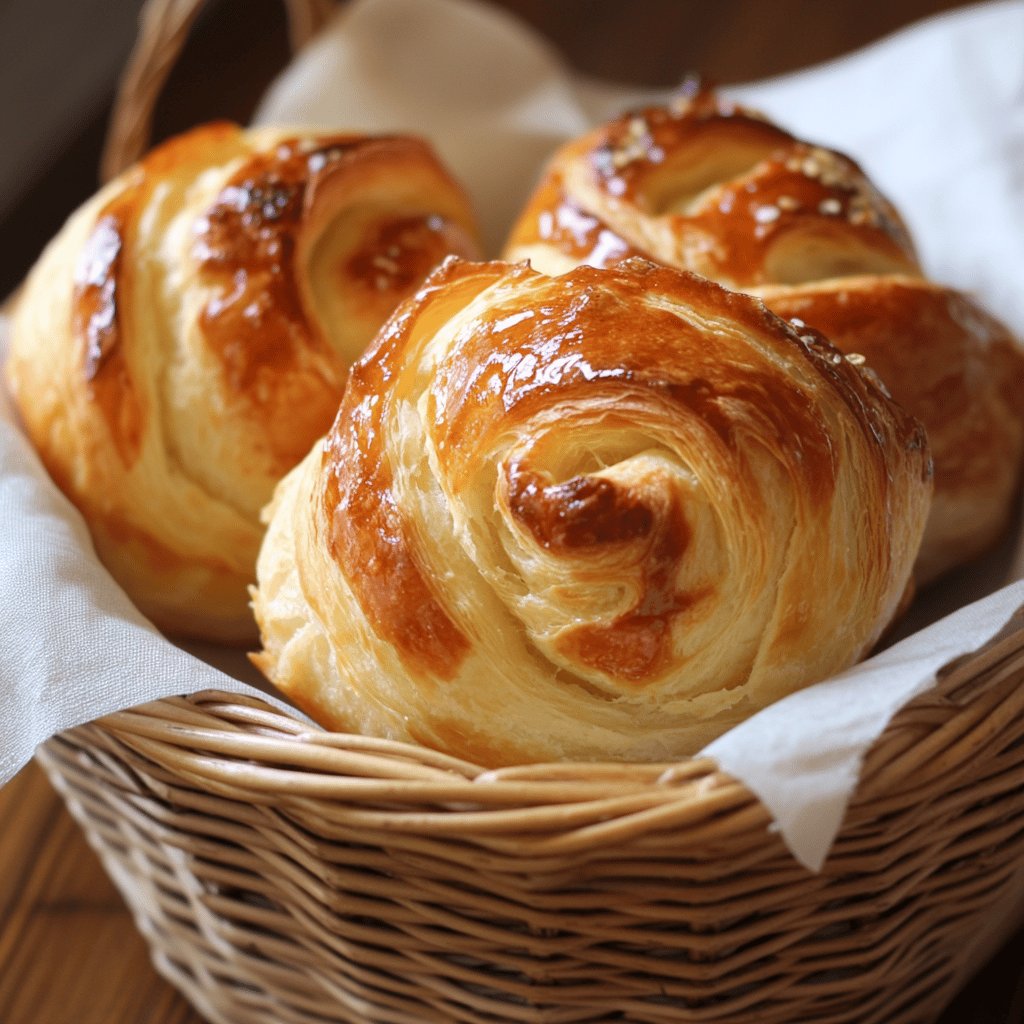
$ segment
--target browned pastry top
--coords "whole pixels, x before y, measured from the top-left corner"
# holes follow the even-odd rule
[[[686,753],[752,709],[853,662],[868,648],[894,613],[906,586],[930,497],[930,461],[921,427],[885,397],[870,373],[846,360],[813,330],[797,331],[754,300],[693,276],[636,259],[604,272],[586,267],[552,279],[521,265],[448,263],[394,316],[350,377],[339,415],[325,443],[282,483],[261,558],[255,603],[266,649],[257,661],[275,683],[326,725],[418,740],[487,764],[564,757],[644,758]],[[821,595],[822,578],[837,581]]]
[[[923,583],[986,549],[1006,527],[1024,456],[1024,407],[1014,396],[1024,383],[1024,355],[1009,333],[965,296],[924,279],[908,231],[895,209],[849,157],[802,140],[711,90],[696,90],[672,104],[624,115],[558,150],[509,237],[506,258],[529,260],[535,268],[556,275],[581,264],[605,268],[628,256],[641,255],[759,295],[777,312],[823,331],[843,352],[866,358],[900,402],[926,425],[936,464],[936,497],[915,575]]]
[[[262,530],[257,517],[277,481],[331,425],[349,369],[391,311],[449,252],[476,255],[476,230],[467,199],[426,143],[414,138],[243,129],[217,122],[167,142],[103,190],[73,216],[32,273],[17,316],[9,375],[29,432],[51,473],[87,518],[102,559],[143,609],[168,630],[226,639],[254,634],[246,595]]]
[[[743,288],[858,273],[917,270],[914,248],[901,217],[852,159],[830,150],[803,142],[749,110],[730,103],[715,92],[704,91],[669,106],[647,108],[611,122],[561,150],[507,242],[510,255],[528,256],[533,245],[552,245],[578,262],[602,267],[627,254],[638,253],[696,271],[729,286]]]

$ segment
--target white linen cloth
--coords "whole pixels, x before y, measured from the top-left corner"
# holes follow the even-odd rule
[[[760,107],[792,131],[853,154],[906,214],[931,276],[973,293],[1024,337],[1024,2],[1014,0],[965,10],[921,24],[838,62],[775,80],[726,90]],[[656,96],[575,78],[549,47],[506,14],[470,0],[354,0],[272,87],[256,120],[375,131],[413,131],[429,137],[471,192],[483,217],[487,242],[493,255],[553,146],[627,104]],[[122,708],[166,696],[212,689],[254,691],[243,660],[206,647],[199,658],[167,642],[143,619],[96,561],[86,529],[75,511],[50,483],[4,401],[0,401],[0,607],[0,784],[12,776],[40,743],[54,733]],[[753,717],[706,750],[761,797],[795,856],[812,870],[821,867],[841,822],[865,753],[901,705],[932,686],[939,667],[988,643],[1024,604],[1024,572],[1010,542],[984,563],[954,577],[916,610],[916,623],[967,603],[965,608],[834,679],[801,692]]]

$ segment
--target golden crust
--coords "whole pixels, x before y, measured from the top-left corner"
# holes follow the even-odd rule
[[[1024,444],[1024,358],[1007,329],[963,294],[919,278],[890,275],[883,277],[854,277],[786,288],[761,289],[762,298],[780,316],[814,325],[845,353],[859,353],[888,386],[894,399],[915,415],[926,428],[935,466],[935,496],[915,572],[919,584],[927,583],[945,571],[982,553],[1007,530],[1019,481]]]
[[[754,113],[707,91],[668,107],[654,107],[624,116],[563,147],[554,157],[509,237],[504,256],[510,260],[529,259],[536,269],[555,274],[573,265],[607,266],[623,255],[640,255],[700,274],[732,288],[747,290],[766,284],[793,283],[854,273],[916,272],[918,266],[910,236],[896,209],[873,185],[854,161],[840,153],[803,142]]]
[[[864,355],[896,397],[928,430],[936,466],[935,503],[915,574],[922,583],[981,552],[996,539],[1008,521],[1024,455],[1024,413],[1018,396],[1024,376],[1024,356],[1006,330],[964,296],[923,280],[910,236],[897,211],[849,157],[799,140],[755,113],[706,90],[672,105],[626,115],[567,145],[556,154],[510,235],[504,255],[510,260],[529,259],[536,269],[556,275],[582,263],[603,268],[628,255],[640,255],[759,295],[782,317],[795,317],[824,333],[841,351]]]
[[[316,719],[330,726],[419,742],[489,765],[564,758],[644,760],[686,755],[762,705],[848,666],[869,649],[898,608],[920,540],[930,498],[930,461],[922,429],[881,393],[871,374],[852,365],[814,331],[797,332],[755,300],[696,277],[637,260],[603,272],[582,268],[554,279],[519,265],[448,262],[394,315],[352,374],[330,435],[280,484],[258,566],[254,604],[264,643],[257,661],[272,681]]]
[[[101,559],[154,622],[171,633],[245,643],[256,633],[246,594],[262,532],[257,516],[277,481],[331,424],[350,365],[397,303],[448,253],[476,254],[476,231],[467,199],[427,146],[417,139],[312,134],[279,130],[244,131],[226,123],[194,130],[164,145],[101,191],[72,217],[32,271],[17,308],[7,373],[26,427],[50,473],[87,518]]]

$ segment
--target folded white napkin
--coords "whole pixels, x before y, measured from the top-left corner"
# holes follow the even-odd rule
[[[1024,337],[1024,46],[1024,2],[976,7],[917,26],[838,63],[734,91],[796,132],[854,154],[907,214],[931,275],[973,292]],[[409,130],[430,137],[476,199],[493,254],[538,173],[541,160],[558,142],[645,95],[575,78],[548,46],[503,12],[464,0],[355,0],[276,82],[257,119],[369,130]],[[12,776],[42,741],[57,732],[118,709],[166,696],[212,689],[252,691],[244,660],[206,647],[198,658],[165,641],[141,617],[96,561],[86,530],[77,514],[49,482],[2,400],[0,404],[0,602],[4,620],[0,648],[0,784]],[[821,865],[840,825],[864,755],[898,708],[933,684],[937,668],[988,643],[1024,604],[1024,583],[998,588],[1023,573],[1009,543],[982,565],[956,577],[917,609],[918,622],[979,597],[980,601],[845,674],[771,707],[712,744],[708,752],[763,799],[796,857],[813,869]]]

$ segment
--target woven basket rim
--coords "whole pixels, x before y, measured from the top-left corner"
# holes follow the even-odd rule
[[[209,690],[186,697],[167,698],[110,715],[93,724],[151,761],[193,781],[200,789],[240,791],[255,802],[280,804],[340,800],[359,807],[401,806],[404,816],[413,808],[439,819],[437,827],[447,832],[544,829],[571,824],[594,826],[639,815],[680,819],[740,815],[748,827],[770,824],[771,815],[753,792],[706,756],[659,763],[561,762],[488,769],[415,744],[326,730],[252,695]],[[868,755],[847,818],[881,813],[892,796],[969,784],[972,754],[998,737],[1024,730],[1024,629],[1014,628],[978,653],[954,664],[941,674],[936,686],[900,710]]]

